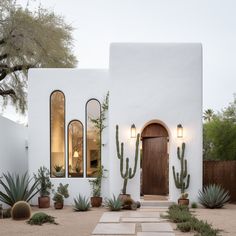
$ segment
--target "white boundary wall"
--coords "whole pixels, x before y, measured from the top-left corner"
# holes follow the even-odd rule
[[[0,117],[0,174],[8,172],[13,173],[17,173],[22,174],[28,171],[28,151],[26,147],[27,145],[27,127],[24,126],[16,123],[8,119],[1,116]]]

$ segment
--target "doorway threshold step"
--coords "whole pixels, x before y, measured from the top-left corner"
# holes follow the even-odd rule
[[[160,208],[164,207],[166,208],[174,204],[174,202],[170,201],[151,201],[141,200],[141,207],[160,207]]]

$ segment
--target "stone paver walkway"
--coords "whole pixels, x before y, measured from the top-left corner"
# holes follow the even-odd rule
[[[139,236],[175,236],[173,229],[170,223],[160,217],[160,214],[166,211],[168,208],[162,209],[153,208],[143,210],[142,208],[135,211],[131,211],[109,212],[105,212],[100,219],[91,236],[124,236],[128,235]]]

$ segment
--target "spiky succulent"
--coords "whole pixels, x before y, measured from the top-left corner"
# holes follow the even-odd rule
[[[84,196],[80,195],[79,196],[79,197],[74,198],[74,204],[75,202],[74,209],[76,211],[85,211],[89,210],[90,206],[90,202],[89,199]]]
[[[204,187],[203,191],[199,191],[199,201],[204,207],[213,209],[214,208],[221,208],[228,202],[229,202],[230,197],[229,192],[224,190],[221,186],[214,184]]]
[[[54,168],[56,172],[59,172],[63,170],[63,166],[61,165],[54,165]]]
[[[107,207],[112,211],[120,211],[122,207],[122,201],[118,198],[120,197],[115,197],[114,193],[113,195],[113,198],[107,199],[105,202],[106,207]]]
[[[2,190],[0,192],[0,201],[10,206],[13,206],[16,202],[20,201],[24,201],[28,202],[40,191],[36,189],[40,181],[31,179],[26,172],[26,173],[22,175],[16,174],[6,173],[8,174],[3,174],[3,178],[0,178],[0,186]]]

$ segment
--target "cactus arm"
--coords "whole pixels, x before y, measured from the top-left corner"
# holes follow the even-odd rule
[[[178,189],[179,187],[179,176],[177,172],[177,176],[175,172],[175,168],[176,167],[172,166],[173,174],[175,184]]]
[[[116,145],[117,155],[118,159],[121,159],[120,147],[119,140],[119,129],[117,124],[116,127]],[[121,148],[122,150],[123,143],[121,143]]]
[[[123,158],[124,154],[124,143],[122,141],[121,146],[121,151],[120,158]]]
[[[190,175],[188,173],[187,182],[185,189],[188,189],[189,187],[190,179]]]
[[[177,180],[175,171],[175,167],[173,165],[172,167],[173,175],[175,184],[177,187]]]
[[[129,160],[130,159],[126,158],[126,163],[125,172],[123,172],[123,158],[121,163],[120,161],[121,164],[120,165],[120,172],[121,176],[123,179],[127,178],[128,174],[129,164]]]
[[[139,150],[139,146],[140,134],[138,134],[136,139],[135,154],[135,162],[133,172],[132,174],[132,168],[129,169],[129,178],[131,179],[135,176],[137,168],[138,158]]]
[[[177,147],[177,156],[180,161],[180,149],[181,148]]]
[[[184,158],[185,150],[185,143],[182,143],[182,153],[181,157]]]
[[[187,176],[187,160],[184,161],[184,166],[183,177],[186,178]]]

